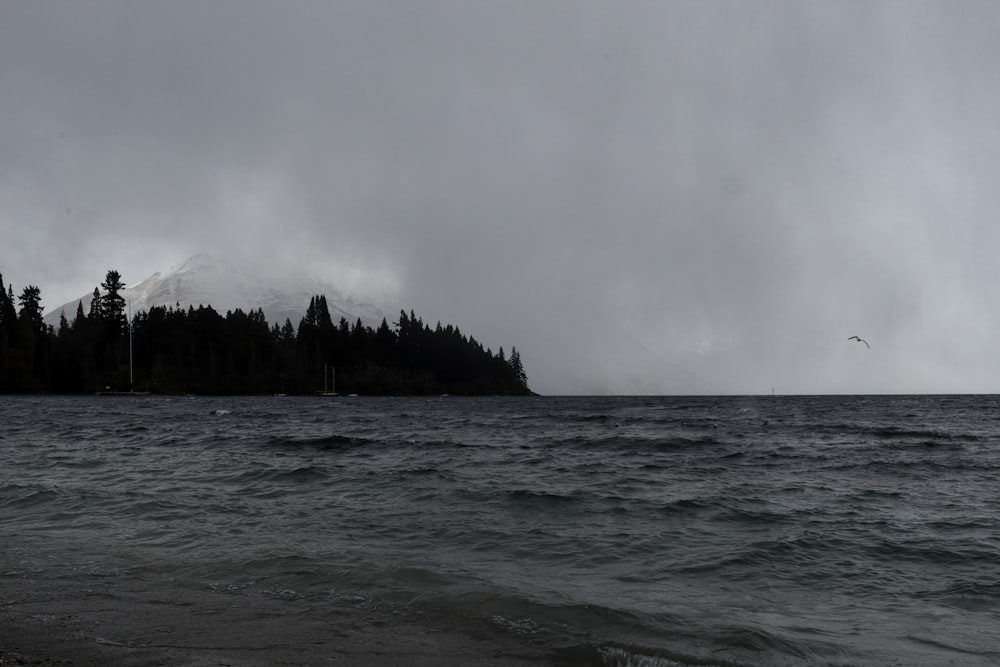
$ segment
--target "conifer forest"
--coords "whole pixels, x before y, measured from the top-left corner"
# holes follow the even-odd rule
[[[110,269],[85,310],[82,301],[74,313],[62,313],[57,328],[44,323],[40,287],[25,286],[18,297],[0,275],[0,393],[38,393],[71,394],[105,391],[177,394],[311,394],[318,392],[371,395],[531,395],[518,351],[512,347],[508,357],[500,347],[495,353],[453,325],[430,327],[412,312],[401,311],[397,323],[384,320],[374,329],[358,320],[332,322],[325,295],[312,296],[301,322],[267,323],[262,310],[216,312],[212,307],[157,306],[131,314],[121,291],[126,287],[118,272]]]

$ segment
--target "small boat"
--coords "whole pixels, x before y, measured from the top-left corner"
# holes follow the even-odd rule
[[[133,329],[131,311],[131,304],[129,301],[129,391],[122,391],[112,390],[110,386],[106,386],[105,390],[96,392],[96,396],[129,396],[133,397],[148,396],[153,394],[148,391],[134,391],[133,360]]]
[[[327,372],[327,364],[324,363],[324,390],[316,392],[316,395],[321,396],[334,397],[339,395],[335,390],[335,367],[330,367],[328,376]],[[327,385],[327,381],[328,377],[330,381],[329,388]]]

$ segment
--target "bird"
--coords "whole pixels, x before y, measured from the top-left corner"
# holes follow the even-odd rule
[[[847,340],[856,340],[865,344],[868,349],[871,349],[871,347],[867,341],[855,335],[848,338]]]

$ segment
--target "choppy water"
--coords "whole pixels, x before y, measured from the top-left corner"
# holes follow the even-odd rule
[[[0,536],[8,545],[0,592],[23,580],[85,577],[143,581],[144,596],[177,588],[326,624],[349,642],[362,641],[388,618],[469,635],[508,658],[581,665],[1000,664],[1000,397],[824,397],[421,399],[335,398],[1,398],[0,406]],[[329,665],[320,648],[298,660]],[[372,612],[343,623],[345,607]],[[432,658],[433,645],[413,648]]]

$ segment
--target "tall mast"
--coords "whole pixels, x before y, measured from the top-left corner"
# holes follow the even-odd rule
[[[131,301],[128,302],[129,312],[129,355],[130,377],[130,392],[134,391],[133,366],[133,328],[131,306]]]

